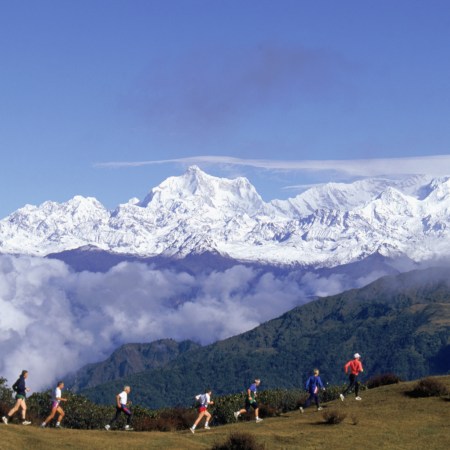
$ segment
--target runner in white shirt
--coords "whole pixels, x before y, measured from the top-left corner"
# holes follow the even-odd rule
[[[190,429],[190,430],[194,435],[196,427],[205,415],[206,416],[205,429],[208,430],[210,429],[209,422],[211,418],[211,414],[207,410],[207,406],[214,404],[214,403],[211,399],[212,390],[207,389],[206,393],[197,395],[196,398],[200,403],[198,410],[199,414],[194,424]]]
[[[113,423],[117,421],[122,412],[126,415],[127,419],[127,423],[124,429],[127,431],[131,431],[133,430],[130,426],[132,414],[128,406],[129,402],[128,401],[128,395],[131,391],[130,386],[124,386],[123,391],[116,395],[116,411],[115,415],[110,422],[110,424],[105,425],[105,429],[109,431]]]
[[[61,428],[60,424],[62,420],[65,415],[64,411],[60,405],[60,402],[67,401],[67,399],[62,397],[62,390],[64,387],[64,381],[59,381],[56,388],[55,388],[51,402],[52,402],[51,407],[51,413],[41,425],[42,428],[45,428],[49,422],[53,419],[58,411],[59,415],[56,424],[56,428]]]

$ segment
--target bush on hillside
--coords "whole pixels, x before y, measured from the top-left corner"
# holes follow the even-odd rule
[[[296,410],[305,400],[307,394],[303,391],[296,389],[290,390],[269,390],[259,392],[258,401],[261,417],[274,417],[286,412]],[[244,407],[246,395],[244,393],[240,393],[214,398],[215,404],[210,410],[213,417],[213,424],[220,425],[235,422],[234,413]],[[249,420],[253,419],[253,414],[243,414],[238,420]]]
[[[343,386],[327,386],[326,390],[325,391],[321,391],[319,395],[322,403],[325,403],[338,399],[341,392],[345,390],[346,386],[342,385]],[[363,385],[360,389],[364,389]]]
[[[307,394],[303,390],[295,389],[288,390],[284,389],[282,390],[274,390],[262,391],[259,395],[259,403],[269,406],[277,411],[277,415],[290,411],[295,410],[306,400]]]
[[[5,378],[1,377],[0,378],[0,412],[2,416],[6,414],[12,406],[14,401],[13,399],[12,390],[8,388],[6,384],[7,380]]]
[[[325,423],[332,425],[341,423],[346,417],[346,413],[343,412],[338,410],[328,410],[323,413],[323,417],[325,421]]]
[[[401,380],[398,376],[392,373],[387,373],[385,374],[377,375],[372,377],[367,381],[366,385],[368,389],[371,389],[386,385],[396,384],[400,382]]]
[[[359,417],[355,414],[354,413],[351,417],[352,423],[353,425],[357,425],[359,422]]]
[[[447,389],[446,385],[437,379],[432,377],[428,377],[418,381],[418,383],[414,386],[413,390],[407,394],[413,397],[437,397],[444,396],[449,394],[449,390]]]
[[[260,408],[260,417],[273,417],[278,416],[289,411],[297,410],[299,406],[305,402],[307,395],[304,391],[296,389],[286,390],[287,389],[279,390],[271,390],[263,391],[259,394],[258,401]]]
[[[244,404],[245,400],[244,394],[240,393],[238,394],[233,394],[225,396],[218,397],[214,397],[214,406],[210,408],[210,412],[213,416],[214,424],[221,425],[234,422],[235,420],[234,416],[234,412],[242,408]]]
[[[168,409],[164,410],[158,414],[156,421],[156,429],[159,431],[172,431],[181,430],[185,429],[189,427],[194,423],[197,413],[194,409],[176,408],[172,409]]]
[[[255,438],[252,434],[246,433],[236,433],[231,433],[226,441],[222,444],[215,444],[210,450],[264,450],[265,446],[257,442]]]

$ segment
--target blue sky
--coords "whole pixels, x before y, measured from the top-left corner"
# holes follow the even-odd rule
[[[193,162],[213,176],[247,176],[265,200],[294,196],[299,192],[285,187],[328,181],[343,181],[364,176],[426,171],[438,175],[450,174],[450,59],[447,52],[450,39],[450,3],[446,0],[257,0],[66,0],[14,1],[0,0],[0,162],[0,219],[27,203],[39,204],[46,200],[66,201],[75,195],[94,196],[110,209],[134,196],[141,198],[168,176],[181,174]]]

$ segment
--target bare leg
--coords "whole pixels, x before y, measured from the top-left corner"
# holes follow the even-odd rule
[[[205,415],[206,411],[201,411],[203,412],[200,412],[193,426],[194,429]]]

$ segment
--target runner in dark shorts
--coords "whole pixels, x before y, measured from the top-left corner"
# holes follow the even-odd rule
[[[12,388],[16,393],[16,402],[13,408],[9,411],[7,415],[2,417],[2,422],[6,425],[13,415],[21,408],[22,420],[22,425],[29,425],[32,423],[26,420],[26,409],[27,411],[26,402],[26,394],[30,389],[26,387],[25,381],[28,376],[28,370],[23,370],[17,381],[13,384]]]
[[[111,420],[109,424],[105,425],[105,429],[108,431],[111,429],[111,425],[116,422],[122,413],[126,416],[127,423],[124,427],[125,431],[133,431],[133,428],[130,427],[132,414],[128,406],[129,402],[128,401],[128,395],[131,391],[130,386],[124,386],[123,391],[116,395],[116,409],[115,416]]]
[[[257,388],[260,384],[260,379],[255,379],[254,384],[253,382],[247,390],[247,395],[244,408],[234,413],[236,421],[240,415],[245,413],[249,413],[253,407],[255,414],[255,419],[257,423],[261,422],[263,419],[259,418],[259,408],[258,404],[256,400],[257,394]]]

